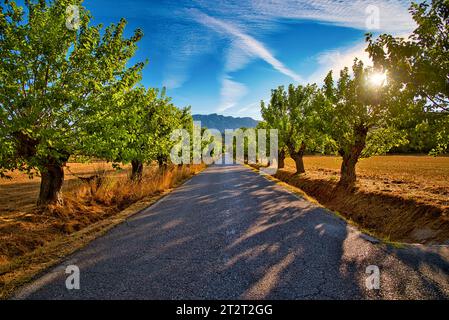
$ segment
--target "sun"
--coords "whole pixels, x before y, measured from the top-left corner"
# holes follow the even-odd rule
[[[369,82],[372,86],[377,87],[381,87],[387,84],[387,77],[386,73],[379,72],[375,72],[369,76]]]

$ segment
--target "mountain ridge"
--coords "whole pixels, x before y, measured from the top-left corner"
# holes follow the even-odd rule
[[[206,127],[209,129],[216,129],[223,133],[227,129],[251,128],[255,128],[258,124],[260,122],[250,117],[241,117],[225,116],[214,113],[212,114],[204,115],[200,114],[196,114],[192,116],[194,121],[201,121],[202,127]]]

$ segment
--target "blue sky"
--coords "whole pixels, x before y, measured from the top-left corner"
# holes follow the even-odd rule
[[[268,100],[271,89],[280,85],[320,82],[330,68],[337,71],[346,65],[350,66],[355,55],[367,61],[364,51],[364,34],[368,31],[375,33],[387,32],[399,35],[408,34],[413,28],[413,23],[407,10],[410,2],[398,0],[380,0],[376,1],[356,0],[250,0],[228,1],[202,0],[187,1],[117,0],[85,0],[84,5],[94,16],[93,24],[117,22],[122,16],[128,20],[127,33],[131,34],[135,28],[142,28],[145,35],[140,44],[135,61],[150,60],[144,71],[143,82],[144,86],[159,87],[166,86],[168,93],[178,106],[192,105],[193,113],[216,113],[235,116],[250,116],[260,120],[259,106],[262,99]],[[379,21],[370,19],[378,13]]]

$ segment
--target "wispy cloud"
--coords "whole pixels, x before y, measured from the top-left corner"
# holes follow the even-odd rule
[[[275,29],[279,24],[280,19],[307,20],[360,29],[369,31],[388,32],[396,34],[410,32],[415,25],[407,9],[410,4],[409,0],[287,0],[234,0],[214,2],[207,0],[196,0],[193,9],[180,10],[173,8],[170,12],[175,11],[178,18],[188,19],[193,16],[194,20],[226,38],[231,41],[227,51],[227,58],[224,72],[233,72],[241,69],[254,59],[259,58],[265,61],[275,69],[297,82],[303,81],[300,75],[287,67],[273,55],[265,45],[250,35],[255,32],[266,32]],[[167,68],[164,84],[173,88],[181,86],[188,79],[190,61],[203,52],[207,52],[210,45],[210,41],[204,41],[205,33],[194,32],[183,25],[168,26],[182,32],[175,33],[180,37],[179,41],[170,41],[177,43],[176,55],[173,62],[178,66]],[[372,29],[368,23],[370,14],[367,10],[368,6],[373,6],[378,9],[379,19],[378,29]]]
[[[251,110],[253,111],[254,109],[259,107],[261,105],[258,103],[252,103],[240,109],[236,112],[238,114],[242,114],[247,112]]]
[[[197,21],[206,26],[220,33],[227,35],[233,43],[233,45],[238,47],[245,57],[256,57],[261,59],[270,64],[273,68],[294,80],[295,81],[301,81],[301,76],[288,68],[280,61],[274,57],[274,55],[260,42],[251,36],[240,30],[236,25],[207,15],[197,10],[190,10],[190,11]],[[233,65],[234,69],[235,65]]]
[[[238,41],[233,41],[227,50],[227,53],[224,71],[228,73],[234,72],[240,70],[245,67],[249,63],[250,63],[253,58],[251,54],[246,51],[244,45],[238,43]]]
[[[238,101],[248,93],[248,90],[245,85],[232,80],[228,77],[224,77],[222,81],[222,85],[220,93],[221,95],[221,100],[220,105],[218,109],[219,112],[223,112],[229,109],[236,107]]]
[[[273,27],[272,22],[279,19],[309,20],[365,30],[380,31],[394,33],[401,33],[409,31],[413,28],[414,23],[407,10],[411,2],[410,0],[375,0],[371,1],[361,0],[272,0],[268,1],[264,0],[234,0],[218,3],[205,0],[197,0],[200,6],[215,14],[231,17],[248,21],[254,21],[258,28],[265,26],[269,28]],[[368,6],[374,6],[378,9],[380,22],[377,30],[373,30],[370,25],[366,23],[370,15],[367,11]]]
[[[333,50],[325,51],[317,55],[315,58],[318,66],[315,72],[308,77],[305,82],[309,83],[313,83],[322,84],[323,81],[327,73],[332,69],[334,76],[338,76],[341,70],[346,67],[351,68],[356,57],[367,65],[369,65],[372,63],[370,58],[367,52],[365,50],[366,46],[367,45],[363,42],[344,48],[341,48]]]
[[[167,63],[164,68],[162,76],[163,85],[170,89],[175,89],[183,86],[184,83],[189,80],[192,68],[196,61],[200,60],[203,55],[208,54],[215,49],[215,37],[214,33],[206,29],[202,30],[197,30],[197,24],[185,20],[181,13],[173,9],[175,20],[172,16],[168,21],[156,19],[154,23],[160,23],[157,27],[164,31],[154,35],[156,39],[160,53],[167,57]]]
[[[261,42],[243,31],[238,26],[231,23],[208,15],[192,8],[189,13],[194,17],[196,21],[220,34],[229,40],[229,44],[224,70],[224,75],[222,79],[222,85],[220,93],[221,97],[220,105],[217,111],[222,112],[234,108],[238,105],[240,99],[244,97],[248,92],[247,87],[243,84],[230,79],[229,73],[237,71],[245,67],[248,63],[254,59],[261,59],[270,65],[276,70],[295,81],[299,82],[303,80],[300,75],[287,67],[271,53],[269,49]]]
[[[172,57],[172,61],[175,62],[165,68],[163,77],[162,81],[162,85],[168,89],[175,89],[179,88],[188,80],[189,76],[190,60],[191,60],[190,56],[186,55],[184,56]]]

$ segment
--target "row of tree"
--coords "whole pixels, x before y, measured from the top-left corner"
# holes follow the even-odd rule
[[[260,127],[279,129],[279,167],[284,168],[284,160],[287,154],[295,160],[297,173],[304,173],[303,155],[307,151],[339,154],[342,158],[340,184],[351,187],[356,181],[356,165],[360,158],[383,154],[394,148],[398,150],[412,140],[417,145],[428,145],[428,132],[432,129],[430,138],[433,143],[432,154],[441,154],[448,150],[449,140],[449,0],[435,0],[431,2],[412,3],[410,11],[417,24],[417,28],[408,39],[400,38],[385,34],[375,39],[371,34],[367,35],[367,51],[373,61],[373,66],[365,66],[361,61],[356,59],[351,71],[347,68],[341,71],[339,78],[335,81],[332,72],[328,73],[321,88],[315,85],[280,87],[272,91],[270,104],[261,103],[261,111],[264,121]]]
[[[90,25],[91,15],[81,4],[82,0],[25,1],[25,7],[20,7],[13,1],[5,1],[0,10],[0,176],[5,177],[10,170],[25,171],[31,176],[37,171],[42,177],[38,204],[42,206],[62,201],[61,190],[64,179],[64,166],[71,156],[81,156],[99,158],[116,163],[132,163],[132,179],[138,179],[142,176],[143,164],[156,161],[162,166],[167,163],[171,148],[170,133],[177,128],[192,128],[192,119],[189,108],[177,109],[163,91],[147,89],[140,84],[141,77],[145,62],[130,64],[137,48],[137,44],[144,34],[137,29],[131,37],[125,37],[125,19],[104,29],[101,25]],[[67,8],[74,5],[79,9],[79,23],[77,28],[67,28]]]

